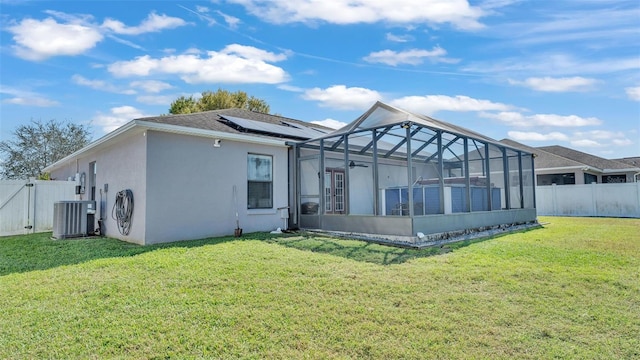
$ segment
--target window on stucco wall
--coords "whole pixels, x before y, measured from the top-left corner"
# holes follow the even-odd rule
[[[273,159],[271,155],[248,154],[247,168],[248,182],[248,186],[247,209],[258,209],[273,208]]]

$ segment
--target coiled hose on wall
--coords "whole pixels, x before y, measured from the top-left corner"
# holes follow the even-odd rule
[[[117,224],[119,232],[123,235],[128,235],[131,229],[133,209],[134,204],[133,199],[133,194],[131,190],[127,189],[128,190],[123,190],[117,193],[114,205],[112,209],[112,218],[117,220]]]

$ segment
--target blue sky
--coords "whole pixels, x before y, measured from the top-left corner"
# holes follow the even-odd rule
[[[528,1],[508,0],[467,1],[463,0],[336,0],[102,1],[0,1],[0,139],[7,139],[19,124],[52,119],[88,124],[95,139],[135,118],[167,113],[171,101],[182,95],[196,95],[205,90],[241,90],[267,101],[274,113],[302,120],[334,124],[351,122],[377,100],[475,130],[496,139],[509,138],[531,146],[562,145],[608,158],[640,156],[640,2],[603,0]]]

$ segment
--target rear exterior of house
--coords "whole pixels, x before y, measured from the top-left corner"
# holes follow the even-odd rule
[[[188,116],[165,116],[135,120],[76,153],[46,168],[54,179],[64,179],[84,174],[85,182],[81,200],[97,200],[96,228],[101,217],[104,222],[104,229],[107,236],[142,245],[233,234],[236,227],[236,211],[239,226],[245,232],[274,230],[284,224],[280,209],[289,206],[288,185],[288,148],[284,141],[292,139],[245,132],[244,128],[229,124],[220,115],[222,111]],[[133,193],[134,207],[130,231],[127,235],[121,233],[112,215],[116,194],[127,189]],[[254,113],[232,108],[229,113],[247,118],[256,117]]]
[[[438,120],[405,111],[377,102],[371,109],[346,127],[335,131],[293,119],[236,109],[228,109],[194,114],[161,116],[134,120],[86,147],[45,169],[55,179],[84,178],[80,198],[97,202],[96,227],[101,224],[105,235],[142,245],[233,234],[237,226],[245,232],[268,231],[288,225],[305,229],[388,235],[415,238],[421,235],[476,231],[491,227],[535,223],[536,217],[532,153],[506,146],[482,135]],[[117,194],[127,190],[132,194],[134,207],[130,221],[130,231],[123,231],[114,217]]]

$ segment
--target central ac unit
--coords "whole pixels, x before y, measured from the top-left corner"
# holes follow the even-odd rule
[[[87,236],[88,234],[93,233],[95,208],[95,201],[61,201],[54,203],[53,226],[53,238],[58,239]]]

